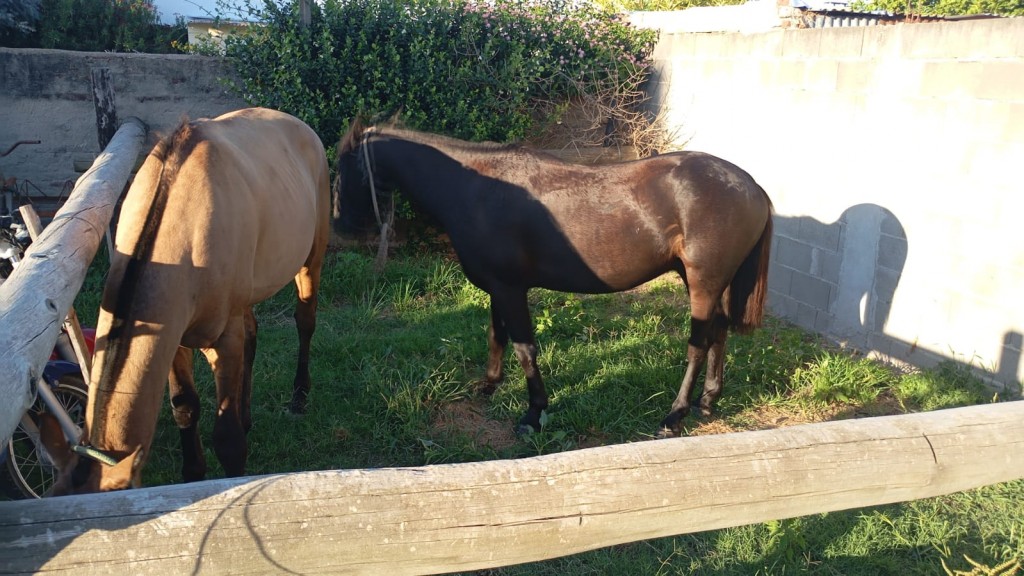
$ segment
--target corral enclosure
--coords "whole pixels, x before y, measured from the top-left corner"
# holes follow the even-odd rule
[[[1015,303],[1024,280],[1024,250],[1016,226],[1024,204],[1013,166],[1024,156],[1024,19],[989,20],[876,27],[773,31],[748,35],[733,33],[663,33],[655,52],[656,73],[650,85],[653,106],[664,106],[683,146],[717,154],[747,169],[768,191],[778,211],[769,301],[774,312],[808,329],[895,360],[927,366],[947,357],[975,365],[995,383],[1016,389],[1024,374],[1021,356],[1024,313]],[[0,148],[19,140],[42,140],[41,144],[23,147],[0,161],[4,176],[28,181],[52,196],[77,177],[73,164],[98,152],[93,97],[94,71],[108,70],[118,115],[141,117],[158,135],[183,117],[213,116],[246,104],[223,83],[232,73],[229,64],[218,58],[0,49],[1,104],[5,118],[0,136]]]
[[[282,543],[294,538],[295,524],[315,537],[301,539],[307,546],[335,533],[353,549],[372,550],[379,545],[381,522],[395,530],[394,540],[383,541],[414,557],[408,572],[424,572],[427,545],[414,540],[429,532],[407,532],[406,517],[391,522],[376,510],[366,526],[360,514],[378,495],[353,487],[360,483],[379,491],[381,475],[395,478],[399,489],[379,510],[414,514],[418,508],[432,513],[438,506],[409,495],[428,486],[427,492],[448,506],[459,497],[474,504],[484,499],[465,490],[467,484],[488,492],[492,486],[479,480],[440,490],[424,479],[434,474],[446,482],[475,471],[504,485],[502,474],[513,474],[513,493],[490,492],[495,505],[464,517],[446,514],[454,525],[433,526],[472,551],[451,559],[451,551],[442,541],[438,567],[450,570],[460,558],[465,568],[490,565],[496,550],[505,553],[505,560],[528,540],[523,535],[534,529],[537,539],[556,546],[553,554],[625,541],[624,527],[631,526],[639,537],[651,537],[650,526],[678,531],[678,518],[718,519],[722,509],[696,514],[676,502],[650,501],[641,510],[644,522],[618,522],[640,499],[617,490],[592,490],[601,477],[588,473],[590,457],[602,473],[639,474],[641,482],[611,482],[633,486],[649,496],[651,463],[666,463],[665,478],[672,482],[698,480],[692,469],[694,452],[702,446],[715,455],[711,461],[736,467],[744,459],[718,457],[717,444],[735,442],[737,454],[749,454],[750,471],[736,469],[721,475],[723,496],[731,488],[754,500],[737,497],[710,504],[741,508],[740,518],[685,530],[914,497],[1019,477],[1020,402],[894,419],[866,436],[856,421],[750,435],[726,435],[711,440],[697,438],[554,455],[520,462],[387,471],[350,471],[173,486],[74,500],[83,514],[71,514],[57,501],[10,503],[4,516],[5,540],[18,546],[7,548],[1,564],[11,570],[80,570],[91,559],[97,570],[110,569],[111,554],[151,555],[152,564],[131,566],[133,570],[166,571],[171,562],[196,572],[250,561],[279,569],[326,571],[323,557],[310,565],[304,548]],[[994,168],[989,186],[942,211],[942,203],[922,196],[918,189],[937,189],[933,197],[948,200],[955,196],[931,170],[953,183],[967,182],[974,164],[955,156],[958,169],[943,164],[902,172],[909,151],[871,172],[854,152],[831,141],[859,141],[858,154],[895,153],[898,139],[911,149],[943,153],[943,162],[955,162],[942,144],[916,138],[912,129],[921,125],[890,114],[889,123],[908,134],[883,132],[872,137],[862,131],[879,129],[871,117],[886,106],[859,117],[855,105],[831,118],[826,80],[817,89],[810,63],[833,57],[787,56],[785,46],[811,43],[819,53],[833,39],[819,32],[778,32],[749,36],[701,35],[679,40],[687,58],[664,57],[669,35],[659,49],[663,95],[671,95],[677,123],[692,137],[690,147],[705,149],[736,161],[755,175],[777,201],[779,233],[776,239],[773,299],[776,311],[811,327],[866,347],[881,348],[879,343],[916,345],[902,331],[911,322],[893,323],[904,312],[926,319],[934,302],[945,303],[946,319],[953,301],[951,296],[980,288],[967,302],[1000,310],[1008,344],[989,371],[998,377],[1011,368],[1019,379],[1020,314],[1011,308],[1010,286],[1016,286],[1021,272],[1021,250],[1003,225],[1013,218],[984,205],[990,201],[1003,201],[1001,210],[1010,211],[1009,163]],[[131,82],[117,78],[138,73],[129,56],[83,55],[110,58],[126,67],[106,67],[113,80],[120,116],[142,116],[158,131],[176,123],[182,111],[194,116],[213,115],[242,103],[224,92],[224,107],[188,104],[188,93],[204,93],[193,86],[159,97],[161,110],[149,110],[144,88],[129,104],[123,101],[136,87],[177,85],[137,75]],[[78,144],[87,153],[98,149],[90,87],[62,104],[58,91],[50,92],[51,105],[34,107],[40,123],[51,121],[86,134]],[[962,138],[948,138],[972,158],[993,148],[1020,148],[1020,131],[999,117],[1001,140],[992,140],[993,127],[955,115],[932,128],[944,133],[958,127]],[[956,280],[951,272],[980,258],[965,248],[945,249],[937,240],[955,235],[962,240],[989,231],[979,254],[992,253],[990,266],[1009,277],[1009,284]],[[480,523],[480,515],[517,499],[518,491],[539,490],[566,506],[565,511],[529,511]],[[969,341],[983,323],[961,318],[955,325],[926,324],[936,342],[950,341],[951,335],[965,335],[955,342]],[[875,493],[870,498],[834,500],[837,481],[852,494],[852,478],[839,463],[854,463]],[[765,42],[779,51],[763,57],[698,50],[698,45],[736,42],[739,46]],[[177,529],[183,552],[179,555],[148,546]],[[942,345],[922,345],[909,359],[927,361],[942,354]],[[761,118],[742,106],[759,107],[762,97],[783,117]],[[1000,46],[991,29],[956,28],[969,36],[984,36],[986,46]],[[711,58],[693,71],[695,83],[683,82],[683,98],[673,92],[695,62]],[[51,152],[50,163],[66,166],[73,179],[68,152]],[[750,503],[762,500],[779,507],[759,515],[751,513]],[[39,111],[67,107],[75,111],[65,119],[51,118]],[[765,71],[753,78],[742,71],[750,62],[761,62]],[[767,443],[794,457],[795,465],[774,456]],[[737,478],[751,479],[765,494],[745,490]],[[14,51],[2,52],[5,85]],[[735,79],[714,81],[721,70],[740,70]],[[876,95],[869,81],[859,101],[873,101]],[[224,546],[233,537],[260,550]],[[808,109],[822,117],[791,117],[795,109]],[[994,419],[999,428],[978,426],[981,414]],[[799,77],[780,71],[792,62],[803,71]],[[88,84],[94,76],[75,67],[74,74]],[[906,44],[899,32],[893,41],[901,55]],[[652,511],[662,506],[669,516],[652,520]],[[795,508],[796,497],[808,497],[809,508]],[[915,117],[920,111],[908,103],[901,113]],[[813,481],[827,487],[827,496],[814,493]],[[150,71],[172,74],[170,66],[149,66]],[[374,554],[374,560],[399,561],[397,556]],[[937,224],[920,214],[946,214]],[[1004,38],[1020,56],[1020,40]],[[994,238],[1006,243],[1004,251],[992,250]],[[483,538],[497,538],[492,546],[478,547]],[[42,53],[45,57],[78,57],[65,53]],[[850,434],[867,445],[853,449]],[[36,71],[16,78],[36,82]],[[793,152],[791,144],[807,150],[805,157]],[[911,482],[904,492],[893,478]],[[629,461],[609,466],[605,457]],[[972,360],[950,344],[957,358]],[[366,547],[351,537],[366,534]],[[623,540],[604,539],[602,529]],[[537,474],[516,476],[530,466]],[[285,526],[285,536],[275,534],[276,525]],[[29,536],[23,523],[39,529]],[[683,496],[693,490],[669,490]]]

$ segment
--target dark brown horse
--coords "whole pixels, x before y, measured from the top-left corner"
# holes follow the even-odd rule
[[[709,364],[699,405],[706,416],[721,393],[727,328],[744,333],[759,326],[763,314],[772,228],[772,204],[764,191],[745,171],[715,156],[694,152],[679,152],[627,163],[593,167],[567,164],[544,153],[513,145],[480,144],[390,127],[364,127],[356,121],[339,143],[333,219],[339,232],[367,230],[379,205],[375,194],[399,189],[416,207],[435,217],[446,230],[468,279],[491,296],[491,321],[486,379],[491,389],[503,378],[503,355],[510,338],[528,383],[529,407],[520,422],[520,431],[537,430],[549,400],[536,364],[537,350],[526,295],[531,286],[578,293],[604,293],[628,290],[670,271],[678,271],[689,291],[692,317],[687,369],[677,398],[661,424],[660,435],[678,435],[681,420],[689,411],[691,393],[705,361]]]
[[[164,392],[169,382],[172,410],[181,433],[184,481],[204,479],[206,466],[198,430],[200,404],[193,378],[193,349],[201,350],[211,365],[216,382],[217,412],[213,432],[214,451],[228,476],[244,475],[257,326],[252,306],[276,293],[294,277],[299,299],[295,315],[300,344],[291,408],[301,413],[310,387],[308,364],[317,306],[317,291],[329,234],[330,186],[326,155],[318,136],[300,120],[280,112],[256,108],[230,113],[214,119],[183,123],[169,138],[157,145],[140,170],[126,196],[116,232],[116,247],[102,298],[83,444],[89,444],[120,462],[112,467],[72,454],[60,434],[50,425],[45,439],[62,472],[53,494],[119,489],[140,485],[141,469],[149,453]]]

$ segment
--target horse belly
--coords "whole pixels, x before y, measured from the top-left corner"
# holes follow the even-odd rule
[[[671,256],[654,249],[655,243],[646,241],[638,243],[620,242],[592,243],[588,244],[576,243],[577,246],[589,246],[586,251],[567,250],[554,257],[542,259],[543,265],[539,267],[536,286],[559,291],[583,293],[607,293],[627,290],[645,283],[673,269]]]
[[[254,305],[267,299],[273,296],[290,282],[295,276],[299,269],[297,266],[293,271],[290,267],[280,269],[276,275],[260,275],[254,278],[250,293],[247,299],[249,303]]]

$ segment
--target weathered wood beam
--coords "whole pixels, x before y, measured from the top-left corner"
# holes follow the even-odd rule
[[[96,115],[97,133],[98,140],[101,150],[105,149],[115,133],[118,126],[113,79],[110,70],[106,68],[92,68],[91,77]]]
[[[0,287],[0,419],[0,446],[8,442],[22,414],[32,404],[31,381],[40,376],[59,334],[61,325],[79,290],[133,166],[146,138],[146,127],[140,120],[132,118],[123,124],[90,170],[78,180],[72,193],[39,238],[35,240],[14,273]]]
[[[1024,477],[1024,401],[906,415],[820,423],[773,430],[633,443],[513,460],[394,469],[323,471],[213,481],[36,501],[0,502],[0,572],[86,575],[101,573],[148,574],[222,573],[421,574],[488,568],[557,557],[621,543],[805,515],[930,497]]]

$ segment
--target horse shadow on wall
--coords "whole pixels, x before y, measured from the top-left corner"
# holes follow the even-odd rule
[[[874,204],[860,204],[846,209],[835,222],[825,223],[810,217],[776,217],[776,235],[770,271],[770,303],[775,312],[806,328],[823,333],[857,348],[871,348],[876,337],[883,334],[907,255],[908,241],[899,219],[888,209]]]
[[[889,335],[886,331],[896,289],[900,281],[908,253],[909,243],[904,228],[895,214],[883,206],[865,203],[847,208],[835,222],[828,223],[809,217],[777,216],[769,282],[769,305],[774,313],[804,327],[858,350],[876,352],[892,360],[905,361],[918,365],[954,360],[1009,388],[1009,393],[1019,392],[1018,372],[1021,360],[1022,335],[1014,330],[1004,334],[1000,357],[995,367],[980,367],[972,363],[922,350],[914,344]]]

